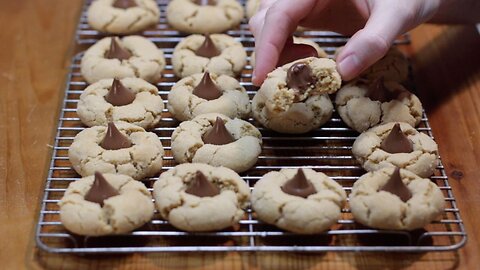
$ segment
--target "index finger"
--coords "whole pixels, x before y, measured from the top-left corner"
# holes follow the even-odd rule
[[[316,2],[315,0],[311,0],[299,1],[294,4],[289,0],[278,0],[267,10],[262,28],[256,30],[256,61],[252,81],[256,85],[260,85],[264,80],[269,72],[275,68],[277,61],[287,39],[294,31],[298,24],[313,8]]]

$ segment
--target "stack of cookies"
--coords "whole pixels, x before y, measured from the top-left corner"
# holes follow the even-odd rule
[[[242,44],[224,32],[238,26],[244,15],[243,7],[236,0],[172,0],[167,7],[167,20],[172,27],[187,34],[173,49],[171,62],[176,81],[169,91],[166,107],[155,84],[161,81],[166,62],[163,51],[148,39],[139,35],[105,37],[89,48],[82,57],[81,72],[89,86],[81,94],[77,110],[79,118],[87,128],[77,134],[69,150],[69,158],[74,169],[83,178],[70,184],[59,204],[61,220],[67,229],[77,234],[94,236],[128,233],[150,221],[156,208],[161,217],[180,230],[196,232],[222,230],[234,226],[245,217],[245,208],[251,206],[259,220],[285,230],[301,234],[316,234],[329,229],[339,219],[347,197],[343,187],[323,173],[304,168],[267,172],[255,185],[252,193],[240,175],[255,166],[262,150],[262,133],[248,121],[252,117],[267,129],[286,134],[303,134],[318,128],[330,119],[335,109],[330,97],[336,93],[335,103],[337,111],[347,125],[361,134],[352,147],[353,154],[368,172],[356,182],[349,199],[352,212],[358,222],[375,228],[409,230],[422,227],[443,212],[443,196],[437,187],[427,179],[434,171],[438,156],[437,146],[428,136],[415,130],[421,119],[422,109],[419,99],[400,84],[408,74],[402,54],[394,50],[358,78],[342,87],[342,81],[335,64],[314,41],[293,37],[287,41],[276,68],[268,76],[251,101],[239,78],[247,63],[247,54]],[[155,0],[95,0],[88,9],[88,21],[92,28],[107,34],[134,34],[147,29],[159,21],[160,12]],[[162,170],[164,151],[160,138],[151,131],[159,125],[165,108],[179,122],[171,136],[171,154],[178,165],[162,173],[153,186],[153,196],[141,181],[158,176]],[[258,1],[249,0],[246,7],[249,18],[258,8]],[[395,204],[388,209],[383,209],[385,199]],[[254,54],[250,63],[254,67]]]

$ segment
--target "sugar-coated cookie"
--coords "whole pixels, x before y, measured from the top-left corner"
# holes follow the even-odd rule
[[[182,122],[173,132],[171,145],[173,155],[176,161],[180,163],[185,163],[189,162],[198,163],[204,163],[216,166],[223,166],[231,169],[237,172],[242,172],[247,170],[255,164],[261,151],[262,140],[260,131],[249,123],[238,118],[232,119],[224,115],[215,113],[201,114],[189,121]]]
[[[385,81],[381,77],[369,85],[363,84],[358,81],[345,85],[337,92],[335,101],[337,110],[343,121],[350,127],[358,132],[362,132],[380,123],[393,122],[406,122],[412,126],[416,126],[421,122],[423,106],[417,96],[410,92],[399,83],[392,81]]]
[[[153,176],[160,172],[162,167],[164,151],[161,141],[155,133],[147,132],[141,127],[125,122],[111,122],[106,126],[96,126],[87,128],[76,135],[68,153],[72,166],[79,175],[84,176],[92,175],[96,171],[103,173],[118,173],[127,175],[137,180]]]
[[[194,163],[189,165],[188,163],[179,165],[161,174],[159,180],[155,182],[154,187],[153,194],[156,206],[161,216],[177,228],[186,231],[211,231],[224,229],[236,224],[243,216],[249,200],[250,191],[248,186],[242,178],[236,173],[230,169],[223,167],[215,167],[205,164]]]
[[[421,177],[428,177],[432,175],[438,163],[438,147],[434,140],[427,135],[418,131],[407,123],[390,122],[372,128],[359,135],[355,141],[352,148],[352,153],[366,171],[374,171],[386,167],[392,167],[394,166],[411,171]]]
[[[181,78],[195,74],[207,71],[213,74],[223,74],[234,77],[240,74],[246,64],[246,53],[244,48],[241,43],[229,36],[224,34],[213,34],[211,35],[192,35],[188,36],[178,43],[174,50],[172,57],[173,70],[176,75]]]
[[[319,233],[326,230],[338,220],[341,214],[341,209],[346,199],[346,193],[339,184],[324,174],[313,170],[304,168],[305,169],[284,169],[267,173],[255,184],[252,194],[252,206],[258,218],[263,221],[289,231],[302,234],[308,234]]]
[[[422,228],[437,218],[443,213],[445,203],[443,195],[438,186],[428,179],[419,177],[407,170],[390,167],[366,173],[354,183],[349,199],[350,208],[355,220],[361,224],[375,228],[399,230],[411,230]]]
[[[161,73],[165,66],[165,61],[163,53],[152,41],[140,36],[127,36],[120,39],[116,37],[105,37],[90,47],[85,53],[81,61],[81,72],[83,76],[88,83],[93,83],[102,79],[111,78],[115,78],[120,79],[128,77],[134,77],[141,78],[151,83],[156,83],[161,77]]]
[[[226,75],[209,74],[208,72],[193,75],[186,77],[179,81],[173,86],[168,95],[168,109],[176,119],[182,121],[189,120],[201,114],[214,112],[223,114],[231,118],[248,118],[250,114],[251,108],[249,97],[245,89],[236,79]]]
[[[150,221],[154,213],[154,205],[152,201],[152,196],[143,183],[136,181],[128,176],[120,174],[103,174],[97,173],[94,175],[88,176],[71,183],[59,203],[60,209],[60,220],[67,230],[80,235],[93,236],[97,236],[127,233],[141,226]]]
[[[172,27],[180,31],[190,33],[222,33],[239,25],[244,15],[243,9],[240,3],[235,0],[173,0],[168,4],[167,11],[167,21]]]
[[[117,34],[128,34],[140,31],[150,26],[155,24],[159,21],[160,11],[155,0],[94,0],[87,11],[87,20],[89,25],[94,29],[103,32]]]
[[[153,128],[159,123],[164,105],[162,98],[158,95],[158,89],[153,85],[139,78],[125,78],[120,80],[114,79],[103,79],[88,86],[82,93],[78,102],[77,113],[84,124],[88,126],[105,125],[111,121],[123,121],[131,123],[147,129]]]

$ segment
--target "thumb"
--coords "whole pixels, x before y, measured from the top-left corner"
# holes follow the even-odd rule
[[[397,36],[405,31],[405,26],[410,23],[408,16],[404,16],[400,11],[393,6],[382,5],[384,6],[376,6],[372,11],[372,13],[364,28],[355,33],[340,52],[337,58],[338,70],[341,75],[343,80],[350,80],[354,78],[367,68],[380,59],[385,55]]]

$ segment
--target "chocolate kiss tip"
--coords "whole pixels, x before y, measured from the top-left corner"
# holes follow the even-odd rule
[[[399,123],[396,123],[391,130],[387,137],[382,141],[381,145],[381,149],[389,153],[411,153],[413,150],[413,144],[411,141],[402,131]]]
[[[318,53],[315,48],[307,44],[303,44],[299,43],[299,44],[294,43],[293,37],[289,37],[286,42],[281,52],[277,63],[277,67],[282,66],[285,64],[292,62],[296,60],[305,58],[310,57],[318,57]]]
[[[209,181],[206,177],[201,171],[197,171],[189,186],[185,191],[186,193],[200,197],[212,197],[217,195],[220,193],[220,189],[215,185]]]
[[[202,138],[204,142],[204,143],[208,144],[219,145],[223,145],[228,144],[235,141],[235,139],[234,138],[226,128],[224,122],[221,118],[217,116],[216,120],[212,128],[211,128],[204,134]]]
[[[209,72],[205,72],[201,80],[197,86],[193,89],[192,93],[197,96],[206,100],[213,100],[218,98],[222,96],[223,93],[213,81],[210,76]]]
[[[202,57],[211,58],[217,56],[221,54],[221,51],[217,48],[212,39],[211,39],[209,34],[206,34],[203,43],[196,49],[195,54]]]
[[[399,197],[403,202],[407,202],[412,196],[411,192],[402,180],[400,173],[400,168],[396,167],[394,171],[387,182],[380,190],[389,192]]]
[[[133,0],[117,0],[115,1],[114,1],[112,6],[116,8],[125,9],[131,8],[132,7],[136,7],[137,5],[135,1]]]
[[[109,122],[107,128],[104,138],[100,144],[101,147],[107,150],[116,150],[131,147],[132,145],[130,139],[119,131],[113,122]]]
[[[287,74],[287,87],[294,89],[301,95],[305,91],[312,85],[316,84],[316,79],[311,69],[307,64],[299,62],[294,64],[288,69]]]
[[[129,59],[132,55],[130,52],[125,49],[121,47],[121,45],[117,42],[115,37],[111,37],[111,41],[109,50],[107,52],[105,57],[108,59],[115,59],[124,60]]]
[[[304,173],[303,169],[299,168],[301,169],[298,169],[296,174],[281,187],[282,191],[288,194],[301,197],[306,198],[311,195],[317,193],[316,189],[315,188],[311,182],[307,179]]]
[[[135,100],[136,96],[136,94],[128,88],[124,86],[121,82],[121,81],[116,78],[113,81],[108,93],[105,97],[105,100],[111,104],[115,106],[122,106],[130,104]]]
[[[111,197],[119,195],[119,194],[118,190],[111,186],[101,173],[95,171],[95,175],[94,182],[91,187],[89,191],[85,194],[84,198],[85,200],[100,204],[102,207],[105,200]]]

